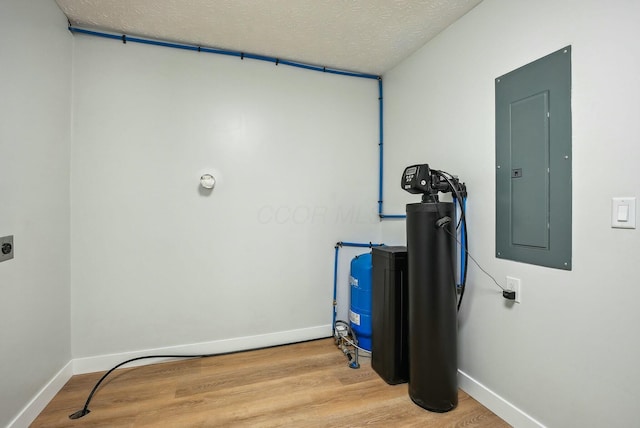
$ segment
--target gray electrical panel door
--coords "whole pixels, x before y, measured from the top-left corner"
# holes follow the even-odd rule
[[[544,266],[570,270],[572,245],[571,224],[571,189],[571,47],[569,46],[495,79],[496,127],[496,257]]]

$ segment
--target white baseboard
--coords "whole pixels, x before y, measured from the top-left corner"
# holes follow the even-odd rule
[[[259,335],[234,338],[192,344],[150,349],[73,359],[73,374],[80,374],[107,370],[120,363],[129,359],[147,355],[168,354],[186,355],[222,353],[233,352],[286,344],[328,337],[332,335],[331,325],[319,326]],[[171,360],[170,358],[160,358],[158,359],[148,359],[140,360],[127,364],[126,367],[130,367],[151,364]]]
[[[200,354],[223,353],[254,349],[328,337],[332,336],[331,325],[319,326],[259,335],[234,338],[191,344],[142,350],[74,359],[70,361],[49,381],[9,424],[8,428],[19,428],[29,426],[55,395],[74,374],[79,374],[106,370],[123,361],[145,355],[160,354]],[[459,369],[458,376],[460,388],[514,427],[545,428],[542,424],[464,372]],[[127,367],[156,363],[168,359],[147,359],[130,363]]]
[[[544,425],[539,422],[470,376],[459,369],[458,374],[459,387],[498,416],[514,427],[519,428],[544,428]]]
[[[72,361],[70,361],[44,386],[8,425],[8,428],[17,428],[28,427],[36,418],[53,398],[73,375],[73,366]]]

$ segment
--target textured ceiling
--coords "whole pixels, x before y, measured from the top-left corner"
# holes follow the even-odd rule
[[[252,53],[345,70],[376,74],[380,75],[392,68],[483,0],[55,0],[74,26],[162,40]]]

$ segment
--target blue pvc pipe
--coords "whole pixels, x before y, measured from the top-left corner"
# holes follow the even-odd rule
[[[401,214],[383,214],[383,183],[384,169],[383,171],[384,163],[384,140],[383,101],[383,87],[382,78],[379,78],[378,82],[379,90],[379,178],[378,201],[378,215],[381,221],[387,219],[405,219],[407,215]]]
[[[159,41],[155,41],[133,37],[124,36],[125,38],[121,40],[128,42],[159,46],[172,48],[186,50],[194,51],[198,51],[198,47]]]
[[[458,221],[459,216],[458,215],[458,211],[459,207],[457,199],[455,196],[452,196],[452,202],[454,206],[455,218],[455,224],[457,225]],[[456,282],[456,286],[458,289],[461,285],[462,279],[462,262],[461,260],[460,267],[460,274],[458,280],[458,282]],[[461,244],[462,240],[458,241],[457,236],[457,226],[456,227],[456,248],[457,250],[459,244],[460,246],[460,256],[462,259],[462,248]],[[461,217],[461,212],[460,214],[460,219]]]
[[[463,226],[461,229],[461,245],[460,256],[461,260],[460,265],[460,278],[461,286],[465,273],[466,269],[465,258],[465,250],[466,238],[465,229]],[[466,204],[467,198],[463,196],[462,200],[463,210],[465,212],[465,216],[464,216],[462,221],[466,223]]]
[[[466,238],[465,233],[465,228],[461,226],[460,233],[460,239],[459,243],[460,247],[460,270],[458,287],[461,287],[464,277],[466,267],[465,260],[465,242]],[[462,211],[466,212],[466,197],[462,197]],[[454,205],[456,208],[456,214],[459,207],[457,199],[454,195],[453,200]],[[460,216],[461,222],[465,223],[466,215],[463,217],[461,211]],[[457,216],[456,221],[457,223]]]
[[[379,181],[378,204],[378,213],[381,219],[383,219],[383,151],[383,140],[384,136],[383,129],[383,88],[382,81],[381,77],[378,81],[379,95]]]
[[[371,74],[346,71],[292,61],[256,54],[248,53],[183,44],[174,43],[141,38],[122,35],[118,35],[95,31],[69,26],[69,32],[88,35],[129,42],[166,47],[194,51],[225,55],[262,61],[271,62],[277,65],[280,64],[316,71],[333,74],[362,78],[373,79],[379,79],[379,76]]]
[[[122,36],[120,36],[112,34],[103,33],[69,26],[68,28],[70,32],[83,34],[113,39],[118,40],[122,40]]]
[[[342,241],[335,244],[342,247],[361,247],[368,248],[376,246],[383,246],[384,244],[363,243],[343,242]]]

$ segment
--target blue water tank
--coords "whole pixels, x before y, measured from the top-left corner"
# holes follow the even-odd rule
[[[371,253],[366,253],[355,257],[351,262],[350,283],[350,309],[349,314],[350,324],[357,337],[359,346],[369,351],[371,350],[372,321],[371,322],[372,292],[372,257]]]

